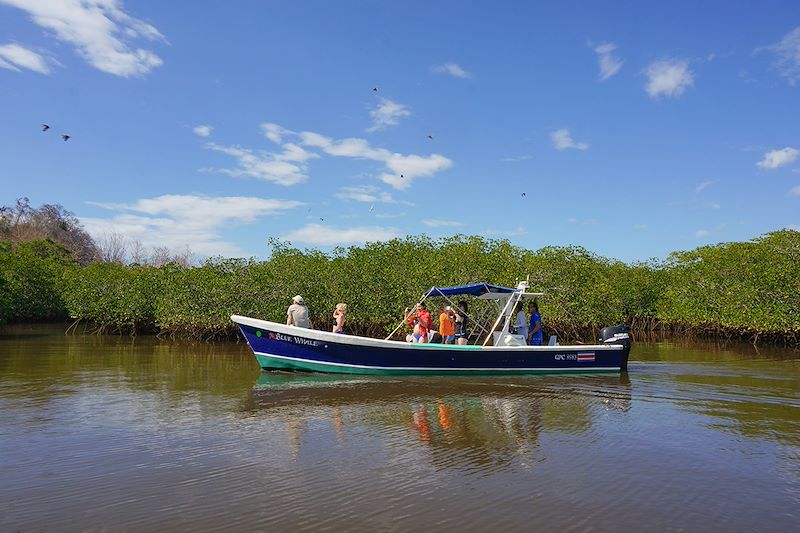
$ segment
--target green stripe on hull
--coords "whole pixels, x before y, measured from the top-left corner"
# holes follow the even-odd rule
[[[292,360],[260,354],[254,354],[262,370],[282,370],[365,375],[508,375],[531,374],[568,374],[573,373],[577,374],[592,373],[618,373],[620,369],[566,368],[542,369],[498,370],[489,370],[485,369],[477,370],[460,369],[446,370],[437,369],[433,370],[389,368],[381,368],[341,365],[332,365],[308,361]]]

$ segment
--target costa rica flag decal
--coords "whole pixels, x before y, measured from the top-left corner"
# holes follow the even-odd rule
[[[580,362],[594,362],[595,360],[595,353],[593,352],[582,352],[577,354],[577,361]]]

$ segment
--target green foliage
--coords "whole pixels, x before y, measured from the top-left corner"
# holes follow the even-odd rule
[[[673,254],[668,262],[667,283],[658,304],[658,316],[662,321],[683,323],[693,326],[714,326],[751,331],[757,333],[800,333],[800,231],[783,230],[767,234],[747,243],[729,243],[702,247],[693,251]]]
[[[581,248],[582,247],[545,247],[527,258],[525,270],[531,274],[531,289],[546,292],[540,303],[540,309],[549,321],[572,326],[574,328],[594,327],[621,322],[624,318],[623,303],[616,290],[612,276],[614,269],[620,267]]]
[[[12,311],[13,300],[11,291],[8,283],[5,278],[5,274],[0,271],[0,326],[13,318]]]
[[[0,318],[17,321],[35,321],[61,319],[67,314],[62,299],[64,271],[77,267],[70,251],[63,246],[49,240],[29,241],[14,245],[6,241],[0,243],[0,306]]]
[[[126,267],[111,263],[95,263],[83,268],[69,270],[65,276],[64,301],[69,311],[70,316],[98,324],[101,329],[125,333],[154,330],[155,322],[154,308],[156,300],[163,293],[162,270],[151,267]]]
[[[303,294],[316,327],[328,330],[336,303],[348,303],[347,331],[377,337],[387,334],[401,320],[404,307],[413,303],[429,288],[483,281],[512,286],[529,274],[532,290],[545,292],[539,303],[547,327],[569,335],[615,323],[677,325],[747,334],[778,334],[794,339],[800,332],[800,232],[783,229],[744,243],[726,243],[673,254],[665,261],[651,261],[629,265],[598,256],[580,247],[546,247],[534,252],[511,245],[508,241],[461,235],[438,240],[420,236],[333,250],[328,254],[315,250],[302,251],[275,240],[269,261],[215,258],[194,269],[172,264],[156,268],[99,263],[79,268],[65,248],[50,241],[34,241],[14,246],[0,242],[0,320],[53,319],[68,315],[100,325],[101,329],[124,332],[150,331],[199,338],[221,337],[236,333],[229,317],[233,313],[283,322],[292,295]]]
[[[622,315],[625,321],[631,321],[635,319],[655,319],[657,315],[657,309],[658,303],[666,287],[666,273],[664,263],[654,260],[647,262],[628,265],[618,262],[611,264],[610,269],[610,275],[615,292],[622,305]]]
[[[162,289],[155,299],[155,322],[159,331],[195,338],[207,338],[226,335],[234,330],[230,317],[242,303],[242,296],[246,297],[244,281],[249,269],[254,265],[253,261],[238,259],[211,259],[199,268],[186,268],[169,265],[160,268],[163,282]]]

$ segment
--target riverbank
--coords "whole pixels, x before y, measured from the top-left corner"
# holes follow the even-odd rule
[[[237,331],[228,316],[237,314],[283,321],[291,296],[302,293],[309,307],[312,321],[319,325],[330,323],[332,310],[339,301],[348,303],[347,333],[382,338],[396,326],[405,308],[432,286],[446,286],[481,281],[512,286],[519,277],[530,276],[531,289],[546,293],[539,302],[548,332],[570,341],[592,341],[599,327],[626,322],[636,335],[656,330],[692,336],[729,338],[797,346],[800,339],[800,232],[783,229],[744,243],[728,243],[672,254],[667,260],[628,264],[598,256],[581,247],[548,247],[533,251],[513,246],[507,241],[460,236],[437,240],[423,237],[400,239],[325,253],[298,249],[276,242],[268,260],[214,258],[194,268],[170,264],[159,267],[100,263],[78,266],[65,249],[47,240],[0,246],[0,303],[5,321],[71,319],[89,331],[130,335],[144,333],[203,340],[235,337]]]

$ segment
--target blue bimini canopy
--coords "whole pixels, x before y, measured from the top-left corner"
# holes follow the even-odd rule
[[[427,298],[433,296],[446,296],[463,295],[480,296],[489,292],[498,293],[510,293],[515,292],[513,288],[491,285],[484,283],[479,283],[475,284],[450,287],[432,288],[422,297]]]

